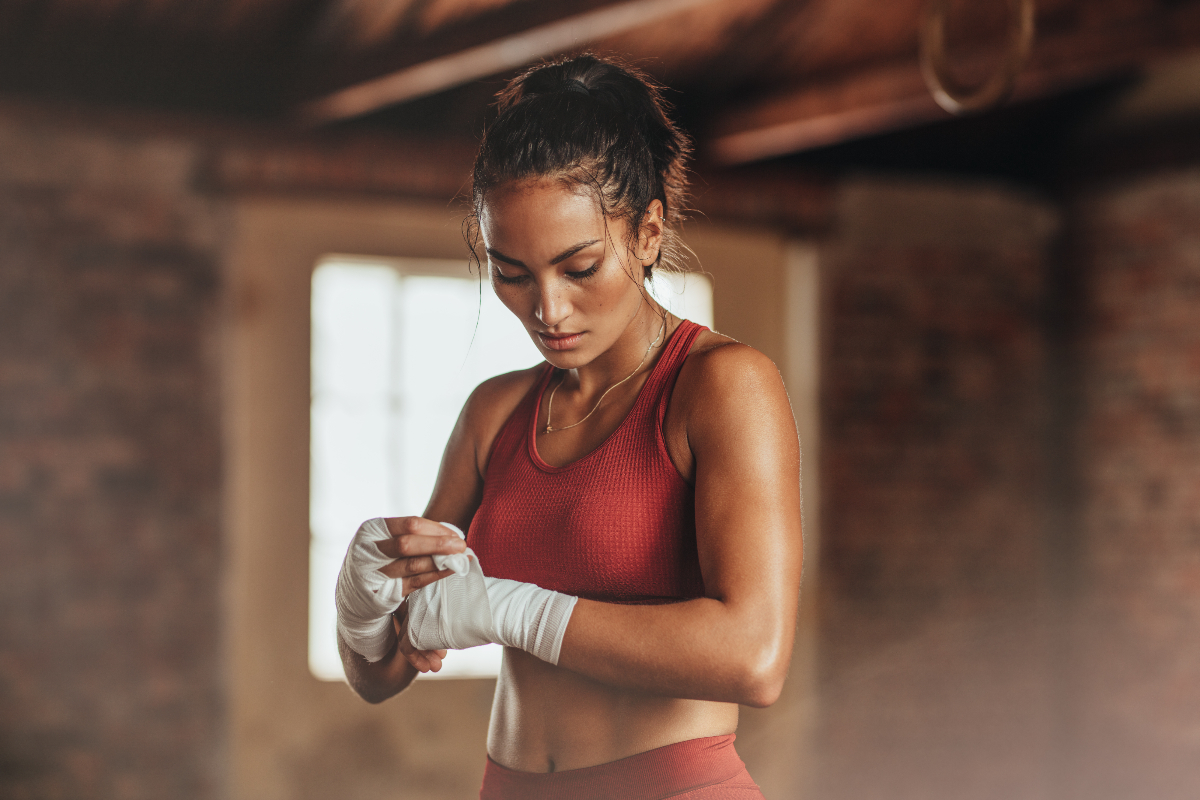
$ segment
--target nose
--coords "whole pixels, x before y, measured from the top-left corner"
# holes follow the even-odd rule
[[[540,283],[537,308],[534,310],[538,319],[546,328],[554,328],[569,316],[571,311],[570,303],[566,298],[555,280]]]

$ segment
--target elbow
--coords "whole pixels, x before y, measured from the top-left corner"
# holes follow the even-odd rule
[[[357,680],[347,680],[351,689],[359,698],[372,705],[378,705],[393,697],[405,688],[408,684],[396,685],[370,680],[363,680],[360,675]]]
[[[370,704],[375,705],[383,702],[387,697],[368,682],[361,679],[361,677],[351,674],[347,670],[347,683],[350,689],[362,700]]]
[[[359,692],[359,697],[369,704],[374,705],[379,705],[392,696],[391,694],[385,694],[381,693],[375,694],[366,694]]]
[[[366,685],[361,682],[351,682],[350,687],[359,698],[371,705],[377,705],[390,698],[392,694],[380,690],[376,687]]]
[[[350,649],[339,634],[338,639],[338,646],[348,687],[360,698],[371,705],[380,704],[404,689],[411,681],[411,677],[397,681],[388,678],[385,662],[370,662]]]
[[[787,675],[791,653],[785,652],[780,643],[775,646],[765,648],[757,653],[743,665],[738,687],[737,703],[754,708],[766,708],[774,704],[780,697]]]
[[[744,682],[739,692],[741,696],[738,701],[742,705],[757,708],[766,708],[774,704],[781,695],[784,683],[784,677],[772,674],[766,675],[756,675]]]

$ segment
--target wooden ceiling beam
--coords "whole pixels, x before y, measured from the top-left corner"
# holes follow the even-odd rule
[[[703,141],[704,154],[716,164],[727,166],[745,164],[948,118],[929,95],[915,58],[882,65],[831,80],[798,88],[742,106],[726,108],[712,123],[709,136]],[[1038,40],[1031,61],[1018,80],[1012,99],[1018,101],[1042,97],[1125,73],[1162,58],[1200,47],[1200,26],[1166,13],[1112,30],[1066,33]],[[976,74],[1001,60],[997,53],[980,53],[962,67]]]
[[[426,137],[368,136],[243,136],[214,147],[200,177],[204,184],[219,191],[256,194],[338,193],[433,199],[444,202],[468,196],[470,187],[470,170],[478,143],[468,139],[433,140]]]
[[[515,68],[572,49],[588,42],[612,36],[682,12],[715,0],[624,0],[573,13],[569,3],[557,5],[560,15],[556,18],[497,38],[495,29],[479,31],[486,37],[477,43],[399,69],[384,75],[349,86],[302,105],[298,110],[299,120],[310,125],[320,125],[353,118]]]
[[[818,235],[828,232],[834,226],[836,206],[836,182],[827,176],[801,171],[750,166],[742,169],[721,171],[699,170],[694,174],[694,196],[691,206],[696,217],[712,221],[722,221],[747,226],[781,229],[797,234]]]

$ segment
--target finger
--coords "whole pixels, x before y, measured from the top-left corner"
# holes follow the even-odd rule
[[[447,650],[441,649],[442,650],[420,651],[415,651],[416,654],[423,657],[425,663],[428,667],[429,671],[438,672],[442,666],[447,654]]]
[[[415,517],[398,517],[385,519],[386,527],[394,539],[409,535],[418,535],[438,537],[448,535],[454,538],[459,539],[456,533],[444,525],[436,521],[414,516]]]
[[[415,576],[420,574],[438,571],[432,557],[427,556],[399,559],[380,568],[379,571],[390,578],[405,578]]]
[[[413,651],[413,658],[409,661],[422,672],[438,672],[442,668],[446,652],[445,650],[435,651]]]
[[[435,572],[427,572],[412,577],[404,578],[402,590],[405,596],[414,591],[437,581],[455,574],[453,570],[448,569]]]
[[[427,650],[419,650],[414,647],[405,634],[400,643],[400,650],[406,657],[411,656],[421,655],[428,659],[432,655],[437,655],[439,659],[444,659],[449,651],[445,649]]]
[[[448,532],[443,535],[408,534],[375,543],[381,554],[390,558],[401,558],[440,554],[450,554],[463,552],[466,548],[465,542],[456,535]]]
[[[429,661],[425,651],[415,650],[408,638],[406,631],[401,637],[399,641],[398,646],[402,654],[409,663],[420,672],[427,672],[430,668]]]
[[[454,534],[439,534],[435,535],[415,534],[404,534],[375,542],[380,552],[391,558],[406,558],[412,555],[432,555],[440,553],[461,553],[468,546]]]
[[[415,649],[408,637],[407,629],[403,624],[407,615],[407,603],[402,603],[397,611],[404,616],[400,619],[394,611],[393,618],[399,638],[397,645],[401,653],[410,664],[420,672],[439,671],[442,665],[442,661],[446,656],[447,650],[443,649],[424,651]]]
[[[414,651],[405,655],[406,659],[414,668],[423,673],[429,671],[430,667],[429,663],[423,652],[419,651]]]

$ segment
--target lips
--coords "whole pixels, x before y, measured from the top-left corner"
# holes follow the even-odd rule
[[[574,348],[580,341],[582,337],[583,333],[561,334],[552,334],[538,331],[537,334],[543,345],[549,349],[556,350],[568,350]]]

